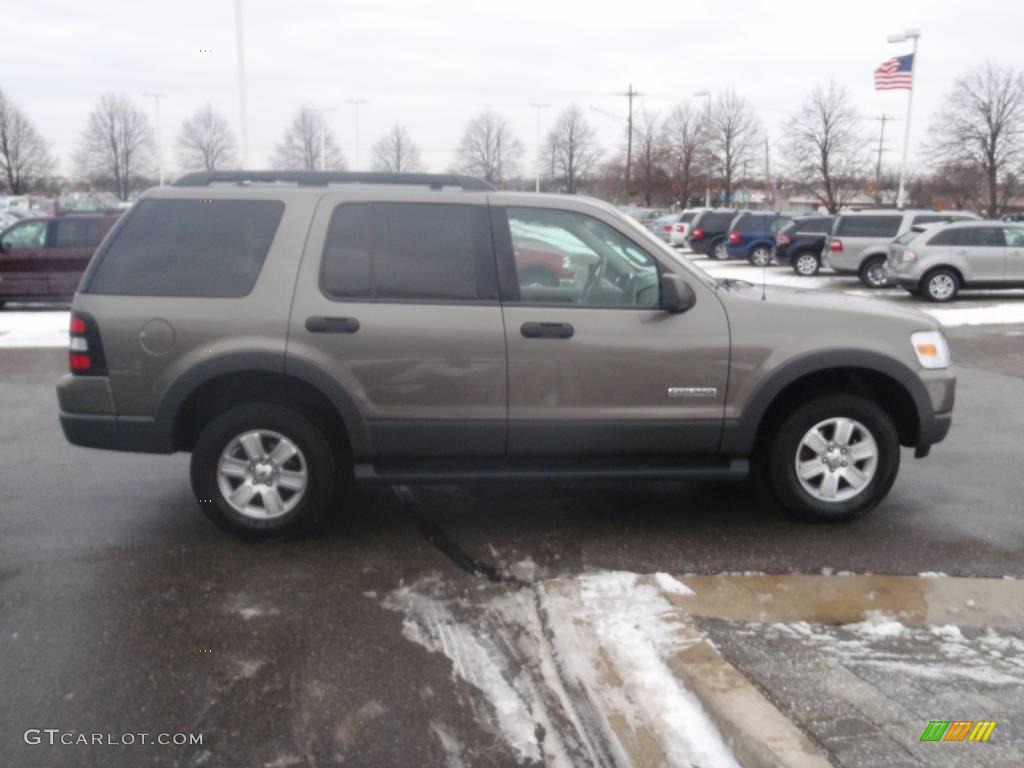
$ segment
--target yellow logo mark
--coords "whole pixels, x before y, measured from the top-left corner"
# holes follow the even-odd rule
[[[953,721],[945,734],[944,741],[964,741],[974,721]]]
[[[972,731],[968,740],[983,742],[988,740],[997,724],[997,721],[978,721]]]
[[[212,52],[212,49],[200,49],[200,53],[205,53]]]

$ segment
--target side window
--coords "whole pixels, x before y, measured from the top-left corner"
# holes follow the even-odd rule
[[[961,232],[959,244],[972,247],[1004,247],[1006,243],[1002,228],[992,227],[971,227],[960,230]]]
[[[48,221],[28,221],[15,226],[4,235],[2,243],[5,250],[25,250],[42,249],[45,245]]]
[[[496,298],[496,280],[493,273],[480,267],[492,261],[487,209],[482,206],[436,203],[343,203],[335,208],[329,224],[321,265],[320,285],[325,294],[332,298],[342,299],[454,301],[473,301]]]
[[[840,219],[836,229],[836,236],[859,237],[891,238],[899,234],[902,216],[895,216],[856,215],[852,216],[845,216]]]
[[[520,301],[584,306],[631,307],[657,307],[660,302],[657,263],[651,255],[609,225],[591,216],[569,211],[534,208],[507,208],[506,212],[519,282]],[[526,277],[526,265],[535,263],[542,256],[554,264],[561,263],[565,275],[555,284],[542,285]]]
[[[793,223],[793,220],[785,217],[776,217],[773,221],[770,228],[770,233],[777,233],[788,226]]]
[[[1016,228],[1005,228],[1004,232],[1008,246],[1016,248],[1024,247],[1024,229]]]
[[[927,243],[930,246],[950,246],[959,244],[959,234],[965,230],[959,229],[944,229],[933,236]]]
[[[87,219],[59,219],[56,223],[56,235],[54,247],[59,248],[86,248],[95,247],[100,242],[99,229],[99,221]]]
[[[941,222],[947,222],[955,220],[956,218],[948,215],[934,214],[930,214],[928,215],[918,215],[913,218],[912,225],[936,223]]]

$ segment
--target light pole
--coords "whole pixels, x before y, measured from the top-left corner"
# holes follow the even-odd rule
[[[368,100],[364,98],[347,98],[344,103],[354,105],[355,117],[355,146],[353,162],[353,169],[356,170],[359,162],[359,107],[368,103]]]
[[[537,103],[531,102],[530,106],[536,110],[536,169],[535,192],[540,193],[541,159],[541,110],[550,107],[551,103]]]
[[[239,101],[239,125],[241,164],[243,169],[248,167],[248,141],[245,66],[243,24],[242,9],[242,0],[236,0],[235,5],[236,39]]]
[[[693,96],[697,98],[703,98],[707,100],[705,108],[708,114],[710,114],[711,94],[709,90],[702,90],[694,92]],[[706,173],[705,206],[705,208],[710,208],[710,193],[711,181],[710,166]]]
[[[888,35],[888,43],[900,43],[912,40],[911,69],[910,87],[908,91],[907,108],[904,141],[896,205],[899,210],[903,208],[905,201],[905,183],[908,159],[911,124],[911,116],[914,78],[917,70],[917,61],[916,57],[918,41],[921,35],[920,30],[914,28],[910,28],[899,34]]]
[[[153,92],[143,94],[145,97],[154,99],[155,119],[155,132],[159,182],[159,186],[164,186],[164,169],[162,147],[160,121],[160,100],[168,95],[164,93]]]

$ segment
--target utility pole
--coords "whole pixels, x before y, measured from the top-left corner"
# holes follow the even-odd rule
[[[768,211],[771,202],[770,160],[769,147],[769,141],[767,131],[764,137],[765,163],[765,210]]]
[[[155,119],[155,134],[159,181],[159,186],[164,186],[164,168],[160,121],[160,99],[166,97],[167,93],[154,93],[143,93],[145,97],[154,99]]]
[[[239,129],[241,157],[240,157],[242,169],[248,168],[248,149],[247,110],[245,72],[244,40],[243,29],[242,0],[236,0],[235,5],[236,39],[238,80],[239,102],[239,116],[240,120]]]
[[[625,173],[625,204],[628,205],[630,200],[631,176],[632,151],[633,131],[633,102],[634,98],[644,95],[634,89],[631,82],[626,92],[618,94],[627,97],[628,101],[627,142],[627,153]]]
[[[541,152],[541,110],[550,107],[551,103],[537,103],[531,102],[530,106],[536,110],[536,169],[535,192],[540,193],[540,180],[542,163]]]
[[[880,135],[877,155],[876,172],[875,199],[877,204],[881,202],[880,188],[882,157],[885,148],[884,143],[886,122],[897,119],[892,116],[884,114],[871,119],[880,123]]]
[[[347,98],[344,103],[353,105],[355,110],[355,148],[353,162],[353,170],[357,170],[359,161],[359,107],[368,103],[368,100],[364,98]]]

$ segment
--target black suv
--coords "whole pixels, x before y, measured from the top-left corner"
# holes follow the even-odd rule
[[[818,273],[821,265],[821,255],[828,243],[834,218],[830,216],[804,216],[796,219],[777,233],[775,240],[775,259],[781,266],[790,265],[797,274],[804,276],[812,276]]]
[[[694,253],[708,255],[719,260],[725,260],[729,257],[726,248],[726,240],[732,221],[739,212],[735,209],[722,209],[709,210],[700,212],[691,223],[689,232],[686,238],[686,242]]]

